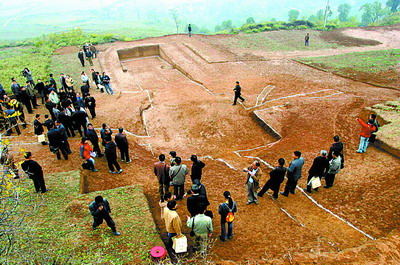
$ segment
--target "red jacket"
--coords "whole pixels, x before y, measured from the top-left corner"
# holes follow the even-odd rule
[[[364,121],[359,118],[357,118],[358,122],[360,123],[362,127],[362,131],[361,131],[360,135],[366,138],[369,138],[371,136],[371,132],[375,132],[376,130],[376,126],[372,124],[368,124],[364,122]]]
[[[91,158],[90,152],[91,154],[92,150],[92,149],[90,145],[88,144],[82,144],[81,142],[80,147],[80,154],[83,159],[87,160]]]

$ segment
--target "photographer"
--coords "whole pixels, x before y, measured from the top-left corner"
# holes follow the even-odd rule
[[[31,71],[27,68],[24,68],[23,72],[22,70],[22,74],[26,79],[32,86],[35,86],[35,83],[34,83]]]
[[[111,211],[110,205],[109,205],[108,201],[101,196],[96,196],[94,201],[89,205],[90,212],[93,217],[93,221],[92,226],[93,230],[96,230],[99,225],[103,223],[103,220],[105,220],[107,224],[111,229],[114,235],[120,236],[120,233],[116,231],[115,223],[114,222],[110,215]]]

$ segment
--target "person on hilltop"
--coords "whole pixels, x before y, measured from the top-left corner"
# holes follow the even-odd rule
[[[333,156],[333,152],[336,151],[340,154],[341,160],[341,168],[344,168],[344,152],[343,154],[344,148],[344,144],[340,141],[340,137],[336,135],[336,136],[333,137],[334,141],[334,142],[330,148],[329,150],[328,157],[327,156],[328,161],[332,160]]]
[[[225,241],[227,239],[232,239],[233,235],[233,221],[227,220],[227,215],[231,212],[233,216],[238,210],[236,202],[232,200],[231,194],[228,190],[223,193],[224,199],[225,197],[225,202],[220,204],[218,208],[218,213],[220,214],[221,220],[220,219],[221,227],[221,233],[220,237],[219,237],[221,241]],[[228,233],[226,233],[226,223],[228,227]]]
[[[205,166],[205,163],[204,163],[198,159],[196,155],[192,155],[190,158],[193,163],[192,166],[191,171],[191,175],[192,183],[193,183],[195,179],[201,180],[202,174],[202,170]]]
[[[238,97],[243,103],[246,100],[242,97],[241,96],[241,86],[239,85],[239,81],[236,81],[236,85],[234,89],[233,89],[235,93],[234,101],[233,105],[236,105]]]
[[[173,186],[174,186],[174,194],[177,199],[177,200],[181,200],[183,198],[184,192],[184,185],[186,176],[189,172],[189,171],[186,165],[181,164],[181,158],[176,156],[175,161],[175,165],[170,168],[169,173],[170,178]]]
[[[161,199],[165,193],[166,195],[169,191],[170,184],[169,171],[169,166],[165,161],[165,155],[160,153],[159,157],[159,161],[155,163],[154,164],[154,173],[157,178],[159,185],[159,193],[161,197]]]
[[[287,197],[289,196],[289,192],[295,195],[295,191],[298,181],[301,177],[302,172],[302,168],[304,164],[304,159],[305,158],[301,157],[301,152],[299,151],[295,151],[293,155],[295,159],[291,162],[287,171],[287,176],[288,180],[287,180],[284,192],[280,192],[283,196]]]
[[[188,32],[190,38],[192,35],[192,28],[190,23],[188,26]]]
[[[248,168],[243,169],[244,172],[247,172],[247,177],[246,186],[248,201],[247,200],[247,205],[254,203],[258,206],[257,192],[259,185],[259,181],[262,174],[259,161],[255,160]]]
[[[27,81],[33,86],[35,86],[34,79],[33,81],[32,73],[28,68],[24,68],[23,72],[22,70],[22,75],[26,78],[26,82]]]
[[[80,155],[81,157],[88,166],[87,169],[94,171],[92,172],[96,172],[99,170],[95,169],[95,161],[92,155],[93,150],[89,143],[89,141],[87,137],[82,137],[82,139],[80,145]]]
[[[92,44],[90,42],[89,47],[89,49],[92,53],[93,60],[94,59],[98,56],[97,55],[98,51],[97,51],[96,47]]]
[[[199,213],[195,216],[191,217],[187,216],[187,227],[192,229],[194,233],[194,251],[200,251],[200,253],[204,254],[207,252],[208,240],[212,235],[213,230],[212,221],[210,217],[205,215],[206,207],[203,205],[199,205]]]
[[[117,172],[114,171],[114,165],[116,169],[118,174],[122,173],[123,171],[117,161],[117,155],[116,150],[117,146],[116,146],[115,142],[112,141],[111,136],[105,138],[106,145],[105,146],[105,154],[110,172],[111,173],[113,174]]]
[[[370,135],[371,137],[372,132],[375,132],[376,130],[376,126],[374,125],[374,121],[371,119],[366,123],[362,120],[359,118],[355,119],[359,122],[362,127],[362,129],[360,135],[360,141],[358,149],[356,152],[359,153],[365,153],[368,146]]]
[[[311,167],[309,170],[309,176],[308,174],[307,184],[308,182],[307,188],[303,189],[307,192],[310,193],[312,192],[312,187],[310,181],[313,177],[319,177],[320,180],[324,177],[329,167],[329,161],[327,158],[327,152],[324,150],[320,150],[320,155],[315,158]],[[318,191],[318,187],[313,190]]]
[[[121,232],[117,232],[115,223],[111,217],[110,215],[111,211],[111,209],[109,203],[106,199],[101,196],[96,196],[94,201],[89,205],[89,209],[91,214],[93,217],[92,230],[96,230],[99,225],[103,223],[103,220],[105,220],[107,224],[111,229],[113,234],[119,236]]]
[[[46,193],[48,190],[46,187],[42,168],[37,162],[33,160],[32,153],[27,151],[24,155],[24,156],[26,160],[21,164],[21,167],[26,174],[27,174],[29,178],[33,180],[36,192]]]
[[[273,169],[269,174],[270,178],[266,183],[262,189],[257,195],[261,198],[268,190],[269,189],[273,190],[273,198],[276,199],[278,198],[279,190],[280,190],[280,186],[283,181],[287,171],[287,167],[284,167],[285,161],[283,158],[279,158],[278,161],[278,166]]]
[[[84,59],[85,54],[84,54],[83,50],[80,50],[78,53],[78,57],[81,63],[82,67],[85,67],[85,57]]]
[[[125,161],[126,163],[130,163],[131,161],[129,157],[129,144],[126,136],[123,132],[123,128],[119,128],[119,134],[118,132],[115,136],[115,141],[119,150],[120,150],[121,156],[121,161]]]

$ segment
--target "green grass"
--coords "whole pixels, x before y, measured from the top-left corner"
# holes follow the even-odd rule
[[[307,31],[301,30],[282,30],[278,31],[271,31],[262,33],[233,35],[231,38],[218,39],[214,41],[221,45],[226,46],[229,48],[245,48],[253,50],[274,51],[286,51],[309,50],[317,50],[335,48],[342,47],[333,43],[329,43],[323,40],[320,36],[320,32],[308,30]],[[305,48],[304,41],[304,37],[307,32],[310,32],[310,46]]]
[[[400,63],[400,49],[391,49],[387,50],[373,51],[364,52],[360,52],[350,53],[339,55],[321,57],[305,58],[301,58],[297,60],[307,64],[319,66],[324,68],[331,69],[338,71],[349,69],[356,71],[368,73],[377,73],[382,71],[386,71],[394,67]]]
[[[140,186],[124,187],[86,194],[79,194],[79,181],[80,175],[79,171],[63,172],[46,176],[46,184],[51,190],[44,195],[44,203],[34,215],[25,220],[25,224],[29,224],[32,230],[30,241],[20,241],[16,247],[23,254],[25,259],[40,264],[143,264],[149,262],[148,251],[154,246],[162,244],[151,215],[147,201]],[[113,236],[109,227],[104,223],[95,232],[91,228],[92,218],[89,211],[88,206],[98,194],[108,199],[112,210],[112,216],[116,224],[117,230],[121,232],[121,236]],[[17,255],[8,259],[14,263],[22,263],[23,258]]]

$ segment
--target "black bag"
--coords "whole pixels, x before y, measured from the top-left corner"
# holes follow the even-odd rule
[[[193,237],[195,236],[195,233],[193,229],[194,229],[194,225],[195,217],[193,217],[192,228],[191,233],[190,231],[190,236]]]
[[[370,138],[369,136],[369,141],[370,143],[374,143],[376,139],[376,135],[375,134],[371,134]]]

